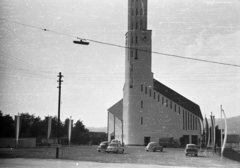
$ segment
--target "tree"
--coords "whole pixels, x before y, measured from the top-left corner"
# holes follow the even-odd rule
[[[35,137],[37,138],[37,142],[41,142],[42,139],[47,137],[47,127],[48,127],[46,119],[42,120],[39,116],[37,117],[28,113],[22,113],[21,115],[20,132],[19,138]],[[88,143],[90,139],[89,130],[85,128],[85,126],[82,121],[78,120],[74,125],[72,131],[72,142],[78,144],[84,144]],[[5,115],[5,117],[1,111],[0,112],[0,137],[15,137],[15,123],[13,119],[10,115]],[[59,138],[66,138],[67,141],[69,124],[69,118],[65,119],[64,123],[60,121],[59,130]],[[56,116],[52,118],[52,123],[51,138],[57,138],[58,136],[58,119]]]
[[[9,115],[5,115],[4,117],[2,111],[0,111],[0,137],[14,137],[15,133],[14,122],[13,118]]]
[[[89,130],[85,128],[85,127],[82,122],[83,121],[77,120],[77,121],[74,125],[72,133],[72,142],[78,144],[87,144],[85,143],[89,142],[90,139],[88,134],[85,134],[89,132]]]
[[[51,137],[57,138],[58,136],[58,119],[55,115],[52,119],[52,128]],[[59,137],[64,137],[65,136],[63,132],[64,132],[64,125],[61,121],[60,119],[59,128]]]

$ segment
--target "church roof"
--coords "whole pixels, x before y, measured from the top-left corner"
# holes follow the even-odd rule
[[[201,111],[199,106],[195,103],[186,98],[173,90],[156,80],[154,78],[153,82],[154,86],[154,90],[155,90],[169,99],[173,101],[181,106],[187,110],[188,110],[202,119],[203,119]]]
[[[119,101],[111,107],[108,109],[108,111],[120,120],[124,119],[123,118],[123,99],[122,99]]]
[[[186,98],[168,87],[158,81],[154,79],[153,81],[154,87],[153,87],[155,91],[156,91],[178,104],[187,110],[191,112],[202,119],[203,119],[201,111],[199,106],[195,103]],[[121,121],[123,118],[123,99],[122,99],[116,103],[111,107],[107,110]]]

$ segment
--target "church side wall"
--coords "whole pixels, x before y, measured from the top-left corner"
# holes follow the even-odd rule
[[[197,116],[185,109],[169,99],[160,94],[154,90],[150,87],[146,87],[140,84],[138,88],[135,84],[134,90],[138,96],[132,97],[132,103],[130,111],[132,116],[129,119],[129,123],[128,131],[129,129],[128,145],[144,145],[146,140],[145,139],[146,137],[150,139],[150,141],[154,141],[158,142],[160,137],[172,137],[178,139],[185,135],[185,143],[193,142],[197,144],[200,137],[200,127]],[[188,140],[186,140],[187,136]]]
[[[108,141],[112,140],[111,139],[111,134],[114,133],[114,115],[109,112],[108,111],[109,116],[108,114]]]
[[[117,118],[115,118],[115,139],[121,142],[122,144],[122,121]]]

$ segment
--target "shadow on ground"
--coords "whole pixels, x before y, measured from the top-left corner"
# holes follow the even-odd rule
[[[240,162],[240,153],[239,153],[236,151],[230,148],[225,148],[223,154],[224,157],[234,160]]]

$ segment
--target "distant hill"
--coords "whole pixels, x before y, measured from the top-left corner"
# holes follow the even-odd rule
[[[103,132],[107,133],[107,127],[87,127],[87,129],[91,132]]]
[[[227,118],[227,130],[228,134],[240,134],[240,116],[237,116],[233,117]],[[222,119],[218,118],[216,120],[216,125],[219,125],[219,128],[221,128],[221,120]],[[224,128],[224,122],[225,124],[224,117],[222,121],[223,123],[223,130]],[[208,120],[209,122],[210,124],[210,120]]]

